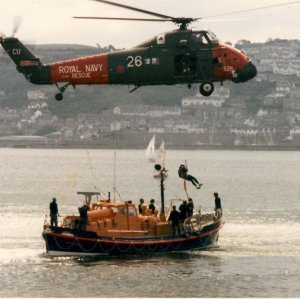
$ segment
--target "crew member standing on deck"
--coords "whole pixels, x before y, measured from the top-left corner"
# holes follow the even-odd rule
[[[88,223],[88,213],[87,213],[90,209],[89,205],[85,202],[82,206],[78,208],[80,216],[79,221],[79,222],[78,226],[80,230],[85,231]]]
[[[177,206],[173,205],[172,210],[169,217],[168,221],[171,222],[173,231],[173,235],[177,234],[176,233],[176,228],[179,235],[180,233],[180,215],[178,211],[177,212],[176,207]]]
[[[215,201],[215,215],[217,219],[221,217],[222,217],[222,211],[221,200],[217,192],[214,193]]]
[[[180,225],[183,230],[184,230],[184,222],[187,218],[188,217],[187,210],[188,209],[187,206],[187,201],[185,200],[184,199],[182,203],[179,207],[180,221]]]
[[[56,202],[56,198],[53,198],[52,201],[49,206],[50,212],[50,224],[52,229],[53,225],[53,223],[56,227],[58,226],[58,222],[57,218],[59,214],[58,213],[58,207]]]
[[[151,212],[151,214],[155,214],[155,205],[154,204],[155,200],[153,199],[151,199],[150,202],[149,207],[148,207]]]
[[[142,208],[144,203],[144,199],[142,197],[140,200],[140,204],[138,206],[139,214],[142,214],[143,212],[143,208]]]
[[[187,210],[187,215],[190,219],[193,215],[194,206],[192,198],[190,198],[188,199]]]

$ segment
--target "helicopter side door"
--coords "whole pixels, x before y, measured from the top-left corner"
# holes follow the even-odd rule
[[[178,51],[174,57],[174,66],[175,76],[176,76],[178,80],[182,79],[185,81],[187,78],[192,79],[196,77],[197,73],[197,58],[195,54],[193,53],[180,51],[179,53]]]
[[[199,82],[212,82],[213,80],[213,67],[212,48],[212,44],[208,37],[204,34],[201,31],[200,33],[196,33],[194,34],[195,42],[195,46],[197,54],[197,61],[198,73],[197,75]]]
[[[213,79],[212,52],[212,45],[208,37],[202,33],[194,33],[179,40],[175,48],[174,57],[174,73],[175,81],[179,83],[211,82]]]
[[[184,36],[178,40],[174,48],[174,59],[173,63],[174,67],[174,78],[177,83],[189,83],[197,81],[197,68],[198,70],[197,61],[197,55],[193,48],[193,42],[192,44],[188,37]]]

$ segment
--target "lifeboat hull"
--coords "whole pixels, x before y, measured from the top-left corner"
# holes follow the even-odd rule
[[[179,251],[185,251],[197,249],[206,249],[217,245],[219,232],[223,226],[223,222],[220,218],[219,220],[209,225],[205,226],[199,231],[193,231],[180,235],[171,235],[160,237],[126,238],[114,238],[100,237],[94,232],[67,229],[60,227],[55,227],[51,230],[44,230],[42,235],[46,243],[47,254],[53,256],[74,256],[107,255],[135,254],[152,253],[159,253]]]

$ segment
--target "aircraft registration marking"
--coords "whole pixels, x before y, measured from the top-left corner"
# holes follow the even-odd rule
[[[13,48],[12,50],[12,54],[15,55],[21,55],[21,49],[19,48]]]
[[[233,72],[234,70],[233,66],[227,65],[223,67],[224,72]]]

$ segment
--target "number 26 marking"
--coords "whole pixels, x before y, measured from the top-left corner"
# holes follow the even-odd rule
[[[141,56],[137,56],[133,57],[134,56],[128,56],[127,59],[128,62],[127,67],[131,68],[134,67],[141,67],[142,65],[142,58]]]

